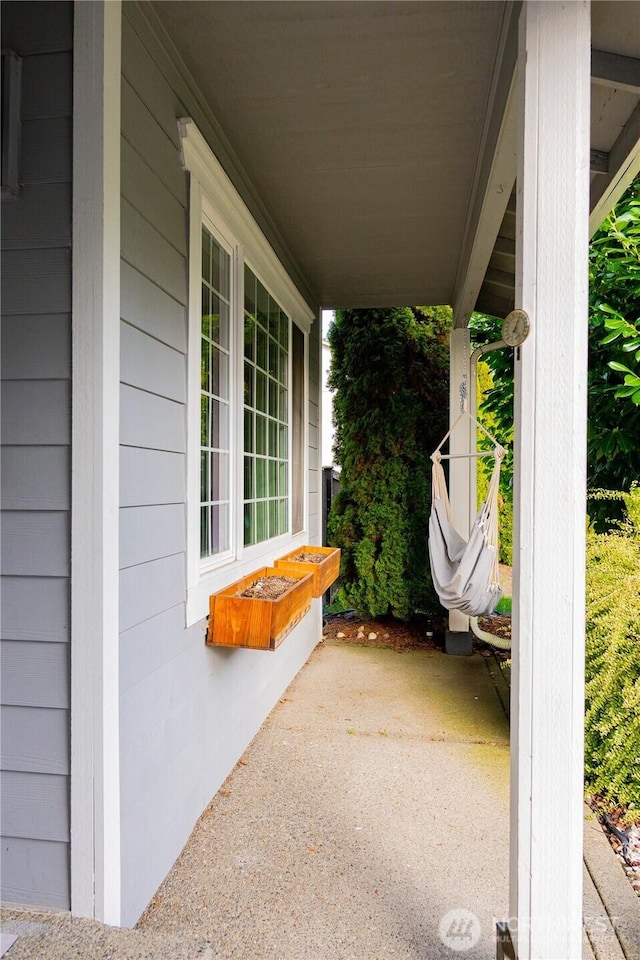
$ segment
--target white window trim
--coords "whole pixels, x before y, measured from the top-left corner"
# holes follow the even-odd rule
[[[306,542],[308,535],[308,423],[309,405],[308,334],[316,317],[292,281],[230,180],[192,120],[188,118],[178,120],[183,166],[190,174],[189,241],[189,303],[187,425],[187,586],[186,619],[187,627],[200,621],[208,614],[209,595],[260,566],[270,565],[277,556]],[[239,507],[244,501],[243,474],[237,438],[243,433],[243,404],[232,401],[231,431],[232,551],[204,562],[200,561],[200,335],[201,237],[203,214],[235,253],[233,260],[231,332],[233,349],[231,383],[237,399],[237,368],[243,348],[244,266],[244,260],[304,335],[305,357],[304,384],[304,478],[303,495],[304,529],[293,536],[289,533],[248,547],[243,547],[243,512]],[[291,528],[292,495],[290,462],[290,481],[289,524]]]

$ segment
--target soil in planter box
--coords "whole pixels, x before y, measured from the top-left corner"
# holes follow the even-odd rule
[[[256,599],[268,599],[273,600],[277,599],[299,581],[294,578],[283,576],[262,577],[255,581],[247,588],[234,595],[241,597]]]
[[[315,553],[309,553],[301,552],[301,553],[287,559],[291,562],[300,562],[321,564],[327,557],[327,554]]]

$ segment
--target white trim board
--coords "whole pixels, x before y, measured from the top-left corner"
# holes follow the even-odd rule
[[[178,121],[182,150],[183,165],[199,182],[204,192],[214,204],[218,215],[242,244],[247,258],[251,263],[255,271],[269,286],[274,296],[302,330],[308,333],[315,319],[315,314],[289,277],[262,231],[204,138],[191,118],[183,118]]]
[[[582,823],[583,800],[586,429],[588,250],[590,114],[590,17],[588,1],[569,3],[528,2],[523,6],[519,60],[520,104],[516,262],[516,303],[530,315],[532,332],[519,349],[515,365],[514,626],[512,657],[511,762],[510,928],[519,960],[552,960],[582,956]],[[561,855],[556,844],[556,823],[565,824]]]
[[[72,391],[71,760],[71,913],[118,925],[121,916],[120,883],[119,667],[118,578],[120,295],[120,152],[121,0],[81,0],[74,5],[74,101],[73,116]]]

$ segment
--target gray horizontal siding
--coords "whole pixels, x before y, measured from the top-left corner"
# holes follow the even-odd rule
[[[70,706],[69,687],[69,645],[65,643],[48,643],[2,640],[0,644],[0,655],[2,659],[2,672],[0,682],[2,703],[9,706],[50,707],[66,709]]]
[[[120,630],[125,631],[139,623],[185,601],[185,561],[183,552],[172,556],[123,569],[120,575]]]
[[[19,315],[52,314],[69,312],[71,308],[71,253],[68,247],[64,249],[28,249],[2,250],[2,311],[8,315]],[[6,201],[3,207],[4,211],[6,205],[19,202],[19,200]]]
[[[68,510],[70,506],[70,449],[66,446],[5,446],[2,451],[1,476],[2,510]]]
[[[70,121],[72,110],[73,85],[72,80],[72,51],[66,50],[62,52],[26,57],[23,62],[22,77],[22,113],[23,131],[30,121],[48,118],[65,118],[66,122]]]
[[[185,215],[184,206],[167,190],[159,177],[132,146],[123,138],[121,146],[122,167],[121,172],[121,187],[123,195],[127,197],[138,212],[178,251],[185,257],[187,244]]]
[[[0,714],[2,725],[0,736],[1,742],[1,759],[3,771],[22,771],[26,773],[39,773],[65,775],[69,774],[69,716],[67,710],[54,708],[39,708],[3,705]]]
[[[20,193],[20,203],[6,202],[3,212],[2,223],[2,247],[13,250],[29,248],[58,248],[71,245],[71,184],[66,182],[24,184]]]
[[[185,115],[185,108],[149,52],[144,42],[125,18],[123,22],[122,47],[122,69],[123,77],[145,106],[155,122],[173,144],[175,149],[179,149],[179,141],[176,118]]]
[[[129,203],[124,199],[121,211],[122,257],[179,302],[186,303],[186,266],[184,256]]]
[[[2,581],[1,632],[3,638],[10,640],[36,641],[50,643],[69,642],[70,632],[69,584],[68,578],[36,577],[13,577],[5,576]]]
[[[169,504],[127,508],[120,509],[120,562],[121,568],[129,567],[181,553],[185,551],[185,509],[183,504]]]
[[[121,381],[125,384],[150,393],[156,393],[165,398],[184,404],[186,400],[186,359],[184,354],[141,331],[124,323],[121,326]]]
[[[69,840],[69,787],[68,778],[54,775],[42,775],[37,778],[20,772],[4,772],[2,780],[2,795],[0,805],[0,816],[4,837],[29,838],[39,840],[65,842]]]
[[[2,587],[1,634],[2,896],[5,900],[47,907],[69,908],[69,633],[71,369],[71,289],[73,2],[2,4],[3,44],[22,55],[22,133],[18,196],[2,203]]]
[[[121,695],[144,680],[149,675],[151,664],[154,671],[162,664],[173,661],[193,642],[192,634],[183,628],[185,624],[184,603],[180,603],[122,632],[120,648],[120,687]],[[200,634],[197,642],[201,642]]]
[[[1,894],[4,902],[24,905],[47,906],[55,908],[68,909],[70,900],[68,859],[69,846],[67,842],[55,842],[30,839],[6,837],[2,841],[3,864]]]
[[[187,331],[186,310],[184,304],[178,302],[133,267],[123,262],[121,266],[121,318],[130,325],[148,333],[158,340],[182,353],[186,353],[187,345]]]
[[[67,379],[71,368],[71,347],[70,314],[64,313],[59,315],[43,314],[33,316],[25,315],[11,316],[3,313],[2,322],[2,379],[20,380]],[[38,344],[38,349],[34,351],[34,344]]]
[[[70,540],[69,517],[67,512],[44,511],[5,511],[2,515],[2,574],[10,576],[65,577],[69,575],[70,559]]]
[[[122,447],[120,453],[120,506],[125,507],[169,503],[183,503],[185,499],[185,458],[183,454],[132,447]]]
[[[141,390],[122,385],[120,394],[121,424],[121,443],[130,446],[177,452],[185,452],[186,446],[185,405]]]
[[[4,46],[14,49],[23,57],[71,50],[73,39],[73,4],[62,0],[39,0],[39,2],[21,3],[5,3],[2,9],[2,42]]]
[[[34,120],[22,124],[22,139],[23,159],[21,167],[22,182],[26,184],[41,183],[47,184],[68,180],[72,152],[71,139],[71,117],[65,116]]]
[[[186,176],[184,171],[176,160],[178,156],[178,148],[159,125],[144,102],[124,78],[122,88],[122,134],[124,138],[139,155],[144,157],[147,163],[170,193],[182,204],[186,204]],[[176,136],[177,138],[177,123],[174,118]]]
[[[70,381],[66,380],[32,380],[16,381],[4,380],[2,384],[2,442],[8,445],[68,445],[70,441],[71,426],[70,422],[71,408]]]

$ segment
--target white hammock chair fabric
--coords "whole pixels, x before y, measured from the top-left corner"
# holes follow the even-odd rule
[[[493,451],[486,451],[481,455],[493,455],[495,460],[487,496],[474,522],[469,539],[465,541],[452,524],[451,511],[440,449],[449,435],[447,435],[432,456],[432,504],[429,525],[429,551],[432,579],[442,605],[449,610],[457,610],[471,617],[487,616],[493,613],[502,593],[499,583],[498,518],[498,497],[500,469],[505,450],[491,438],[496,445]]]

